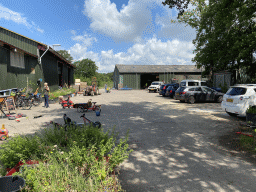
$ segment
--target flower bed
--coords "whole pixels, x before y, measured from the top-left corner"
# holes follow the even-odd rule
[[[125,140],[120,140],[120,142],[116,142],[116,135],[114,127],[111,134],[109,130],[105,133],[100,129],[96,129],[92,127],[86,126],[84,128],[76,129],[73,127],[69,127],[67,133],[62,126],[60,130],[49,128],[44,129],[41,133],[38,133],[34,136],[18,136],[11,139],[2,145],[0,152],[0,160],[3,165],[1,172],[2,175],[6,175],[6,169],[14,167],[20,161],[24,162],[30,159],[38,161],[38,166],[23,166],[22,171],[12,174],[22,176],[26,181],[26,186],[24,191],[68,191],[72,190],[77,191],[100,191],[111,190],[122,191],[120,184],[115,176],[111,174],[116,166],[124,161],[129,155],[127,140],[128,140],[128,132]]]

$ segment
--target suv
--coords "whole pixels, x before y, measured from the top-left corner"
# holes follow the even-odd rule
[[[246,116],[246,111],[250,105],[255,107],[256,103],[255,97],[256,95],[256,85],[254,84],[240,84],[230,87],[229,89],[224,96],[222,101],[221,106],[224,111],[231,116],[235,116],[239,115],[242,116]]]
[[[148,90],[149,92],[154,91],[155,92],[159,92],[160,88],[160,86],[164,84],[163,82],[159,81],[156,81],[152,82],[150,86],[149,85]]]

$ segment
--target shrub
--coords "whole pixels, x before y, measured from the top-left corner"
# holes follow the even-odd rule
[[[34,136],[17,136],[4,143],[0,151],[0,160],[4,166],[0,172],[5,174],[5,169],[13,167],[21,160],[33,159],[41,161],[38,166],[29,167],[25,166],[19,173],[15,173],[14,175],[21,175],[26,181],[26,187],[24,191],[55,191],[65,191],[69,190],[82,191],[86,189],[90,191],[105,191],[107,187],[108,189],[121,191],[121,187],[116,178],[110,175],[114,168],[126,158],[132,150],[128,151],[128,146],[127,142],[129,132],[127,132],[126,138],[116,143],[116,138],[119,134],[115,132],[115,126],[112,130],[111,135],[109,129],[105,134],[102,129],[97,129],[91,126],[85,126],[82,128],[75,128],[74,126],[70,126],[66,132],[62,126],[59,130],[46,128],[39,132]]]

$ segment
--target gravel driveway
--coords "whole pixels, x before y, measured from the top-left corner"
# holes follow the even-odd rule
[[[121,91],[113,90],[109,93],[105,93],[101,90],[102,95],[96,96],[78,96],[70,99],[75,102],[86,102],[90,98],[102,105],[102,112],[98,118],[93,112],[87,112],[85,116],[94,121],[100,121],[106,129],[115,126],[120,133],[120,137],[125,136],[126,131],[130,128],[129,145],[134,151],[130,154],[129,159],[124,162],[120,167],[120,172],[119,179],[124,189],[129,192],[152,191],[187,191],[251,191],[255,191],[256,187],[256,168],[254,164],[243,160],[241,157],[232,155],[232,151],[226,149],[220,146],[219,139],[221,136],[227,134],[233,130],[241,119],[233,118],[227,115],[222,111],[219,103],[198,103],[191,105],[168,98],[163,97],[156,93],[149,93],[144,90]],[[40,106],[33,109],[27,112],[28,118],[22,118],[20,123],[0,118],[0,122],[6,124],[6,128],[10,131],[10,135],[21,132],[26,133],[32,133],[43,127],[45,123],[52,120],[63,124],[62,114],[67,113],[69,117],[79,123],[84,122],[79,117],[79,113],[75,112],[75,109],[61,109],[60,104],[52,104],[48,110]],[[33,119],[33,115],[40,115],[41,113],[43,117],[37,119]]]

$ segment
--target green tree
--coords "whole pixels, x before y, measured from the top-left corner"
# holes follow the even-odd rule
[[[246,68],[247,73],[252,77],[255,76],[254,72],[256,70],[252,55],[253,51],[255,50],[256,44],[255,21],[253,21],[255,13],[255,1],[251,0],[244,2],[237,0],[229,1],[231,0],[223,0],[210,4],[201,15],[199,27],[197,31],[197,37],[193,42],[196,47],[196,56],[191,60],[197,63],[197,67],[203,66],[209,71],[213,70],[214,71],[232,69],[237,69]]]
[[[96,70],[97,72],[98,68],[95,63],[95,62],[89,59],[84,59],[80,61],[76,61],[74,64],[75,68],[75,77],[77,78],[84,79],[88,78],[90,79],[96,75]]]
[[[60,53],[59,54],[72,63],[73,61],[73,57],[67,52],[69,51],[64,50],[60,50],[56,52]]]
[[[179,11],[177,18],[177,20],[173,20],[173,19],[169,22],[174,23],[178,22],[181,23],[185,23],[193,28],[195,28],[197,29],[199,25],[201,13],[205,11],[206,7],[208,6],[205,2],[205,0],[166,0],[162,3],[164,6],[168,4],[170,9],[174,8],[174,7],[178,9]],[[195,6],[195,8],[191,10],[184,10],[188,8],[188,4],[191,3],[191,5]]]

